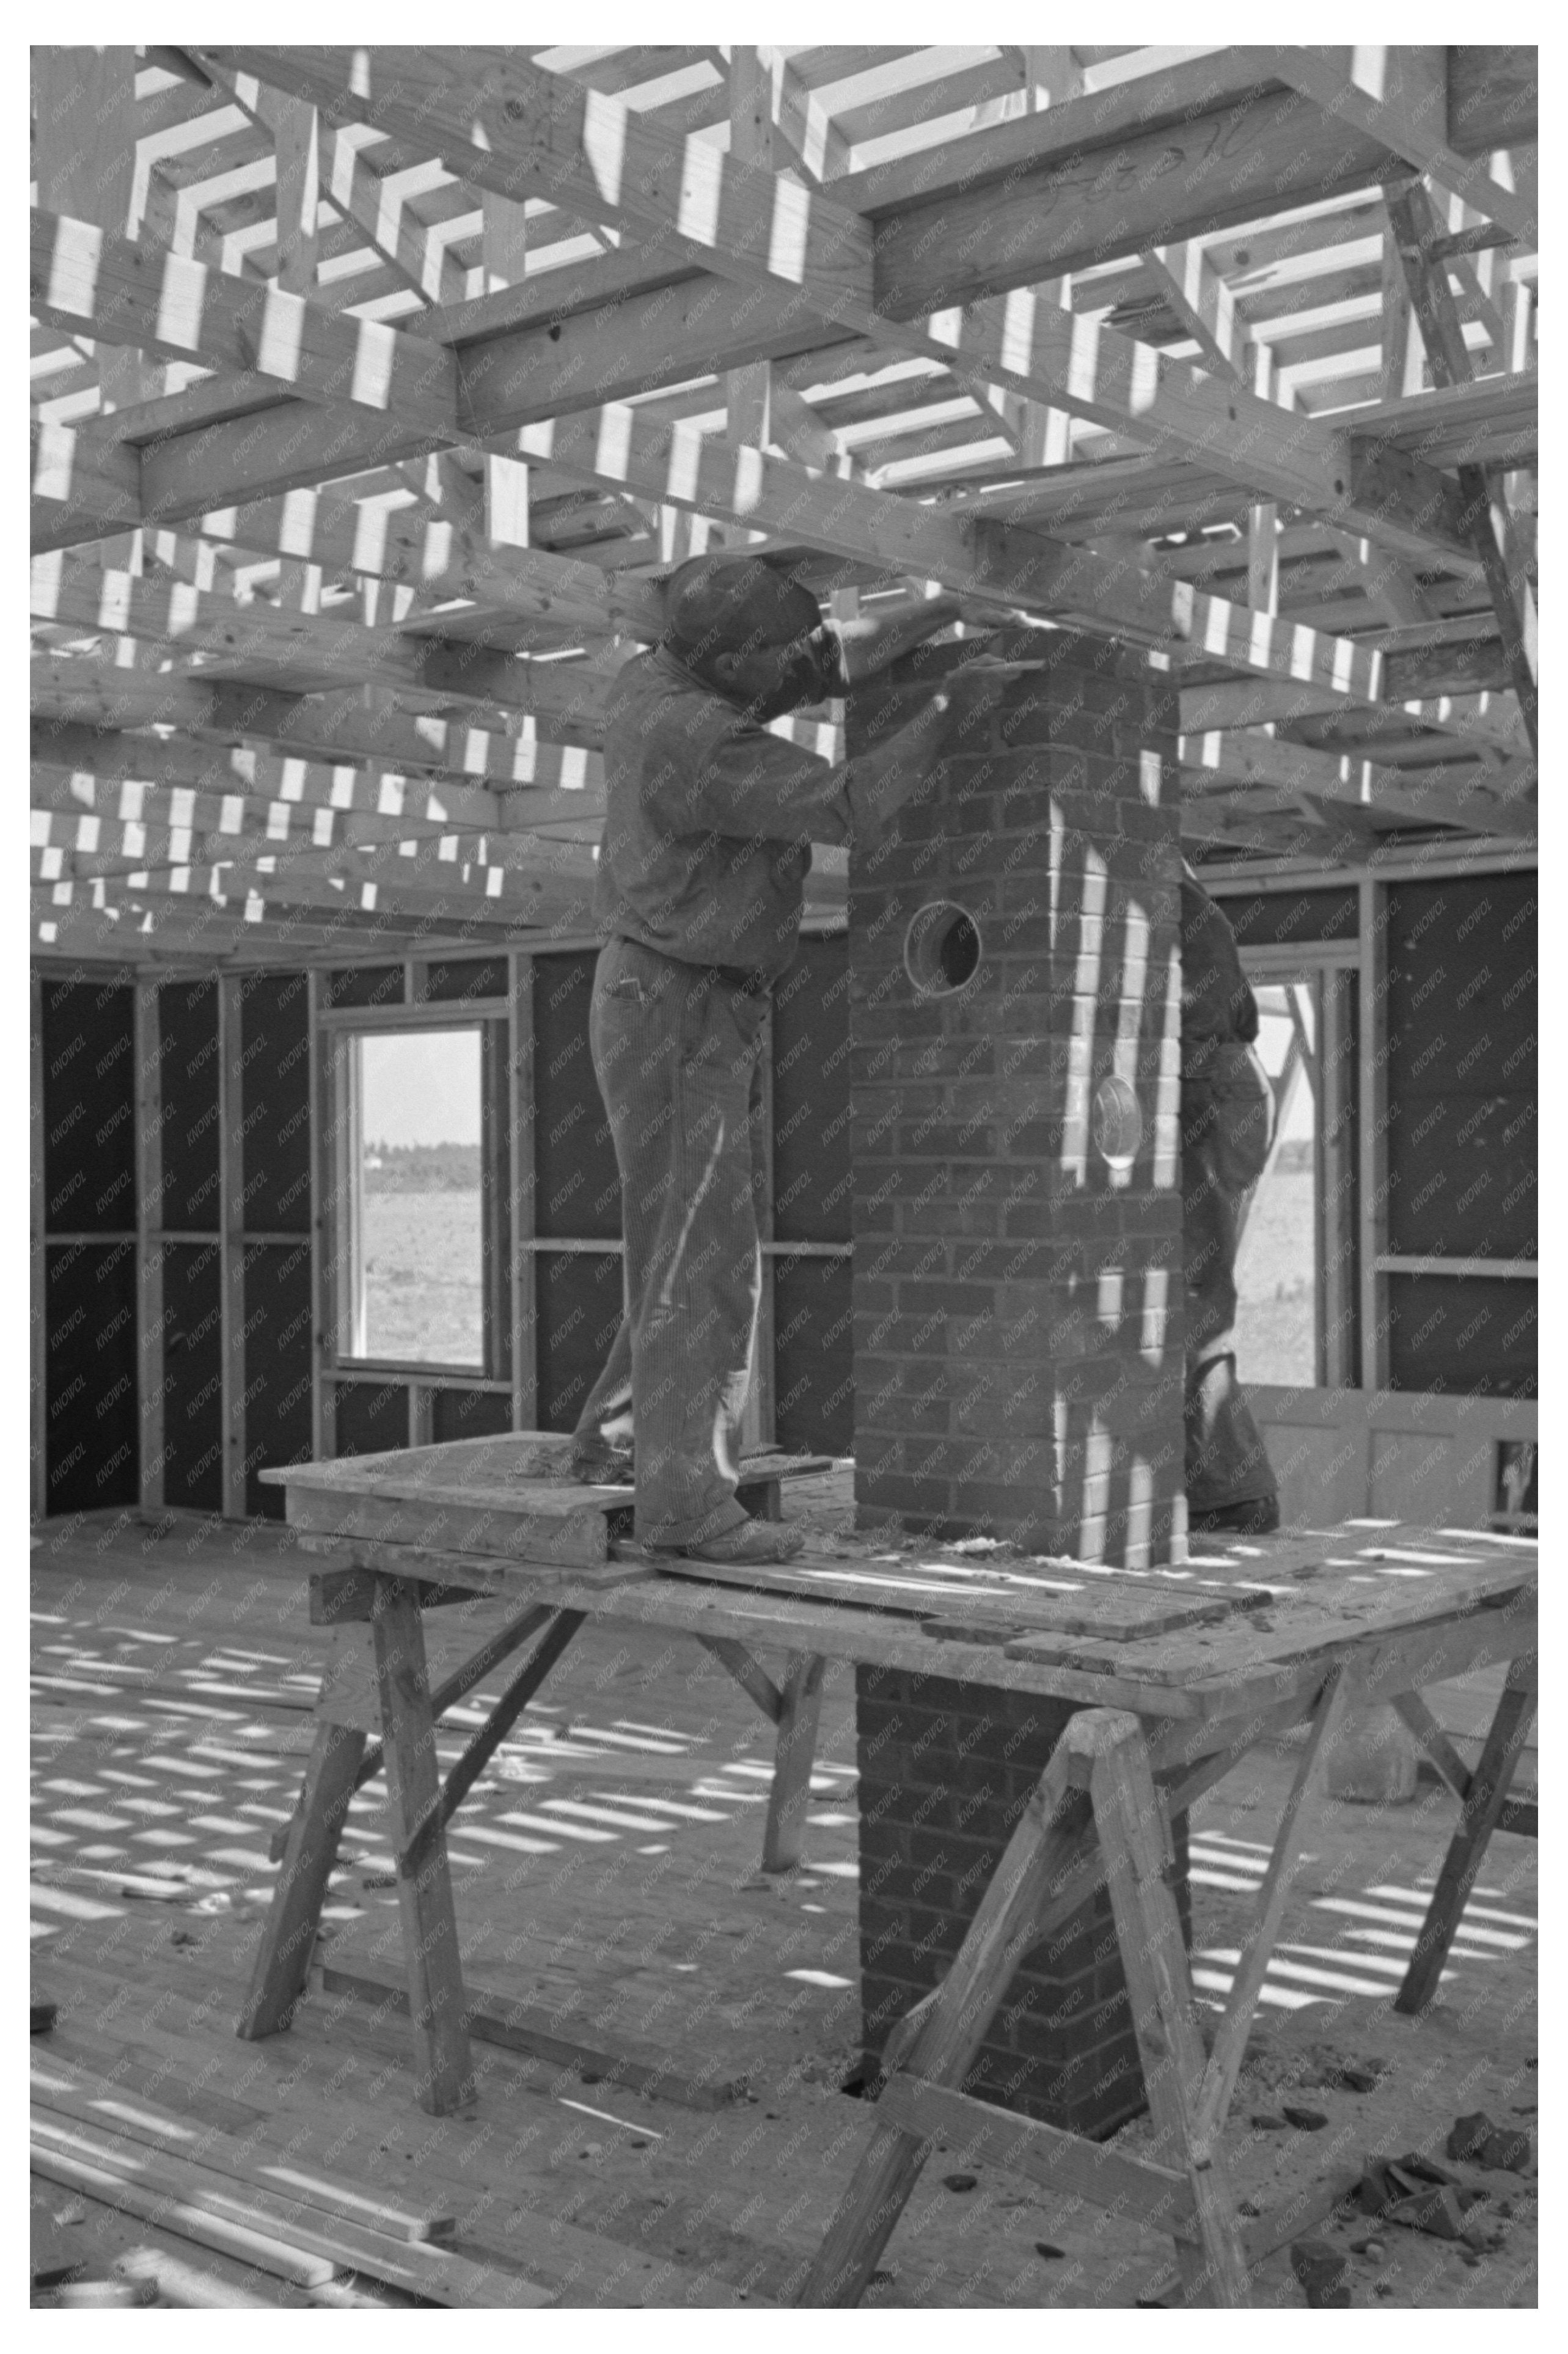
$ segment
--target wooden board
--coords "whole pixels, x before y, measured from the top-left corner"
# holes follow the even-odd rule
[[[590,1487],[569,1479],[568,1471],[574,1443],[573,1435],[521,1431],[269,1469],[258,1475],[265,1481],[291,1490],[320,1490],[382,1494],[443,1493],[462,1500],[518,1486],[565,1488],[579,1504],[585,1496],[626,1498],[630,1482]],[[793,1455],[769,1450],[745,1456],[738,1469],[741,1484],[812,1475],[832,1469],[833,1458],[820,1455]]]
[[[1484,1571],[1457,1575],[1439,1591],[1392,1603],[1359,1591],[1329,1593],[1321,1607],[1303,1606],[1280,1624],[1267,1614],[1225,1627],[1185,1629],[1158,1649],[1139,1645],[1114,1654],[1075,1645],[1069,1653],[1048,1637],[1026,1635],[1007,1645],[1008,1658],[1070,1662],[1081,1670],[1113,1669],[1152,1683],[1204,1696],[1251,1676],[1263,1678],[1385,1637],[1459,1624],[1529,1587],[1534,1582],[1515,1571],[1510,1576]],[[1488,1639],[1484,1626],[1474,1635],[1478,1654],[1485,1654]]]
[[[759,1593],[870,1608],[917,1618],[936,1639],[1000,1642],[1030,1629],[1051,1635],[1096,1634],[1109,1641],[1126,1641],[1224,1621],[1240,1608],[1264,1606],[1270,1598],[1266,1592],[1236,1586],[1185,1595],[1174,1581],[1164,1587],[1127,1575],[1097,1579],[1065,1569],[1035,1573],[960,1569],[942,1563],[920,1565],[825,1563],[799,1558],[790,1563],[761,1570],[656,1558],[656,1574]]]
[[[651,2243],[620,2217],[609,2216],[603,2230],[567,2219],[585,2192],[574,2184],[558,2201],[539,2196],[543,2172],[532,2169],[518,2110],[538,2099],[544,2118],[562,2118],[550,2096],[498,2053],[482,2060],[479,2112],[473,2119],[430,2119],[408,2098],[406,2021],[381,2027],[355,2003],[343,2019],[318,2018],[312,2004],[289,2037],[247,2046],[229,2031],[238,1987],[197,1978],[172,1957],[165,1963],[142,1954],[133,1967],[141,1999],[132,2014],[122,2012],[124,1977],[68,1955],[58,1960],[64,2020],[61,2048],[137,2092],[151,2091],[197,2115],[205,2113],[215,2088],[265,2103],[252,2129],[257,2140],[312,2163],[348,2143],[363,2153],[366,2169],[457,2206],[461,2248],[483,2260],[493,2251],[550,2290],[550,2302],[564,2306],[734,2306],[750,2299],[711,2267],[673,2258],[671,2232],[658,2229]],[[180,2032],[153,2022],[158,1993],[175,1998]],[[197,1991],[204,1997],[194,2023],[187,2023]],[[84,2016],[106,2026],[77,2025]]]
[[[30,2057],[30,2089],[35,2103],[53,2115],[80,2124],[107,2143],[122,2139],[200,2166],[231,2182],[266,2190],[275,2197],[297,2200],[316,2215],[345,2221],[410,2244],[450,2238],[456,2227],[452,2213],[414,2208],[342,2176],[273,2161],[273,2154],[210,2126],[199,2127],[146,2101],[131,2096],[114,2084],[35,2049]]]
[[[496,2264],[482,2264],[438,2244],[400,2243],[353,2223],[311,2211],[303,2203],[103,2133],[90,2133],[37,2105],[33,2108],[31,2161],[35,2170],[90,2190],[105,2201],[155,2221],[165,2211],[184,2235],[205,2238],[202,2221],[214,2234],[256,2236],[296,2254],[317,2281],[339,2270],[358,2271],[446,2306],[538,2307],[552,2302],[548,2291]]]
[[[599,1563],[607,1559],[609,1529],[618,1515],[629,1515],[635,1492],[630,1485],[585,1485],[568,1477],[571,1435],[515,1433],[290,1467],[261,1475],[286,1489],[287,1522],[306,1537],[338,1536],[422,1546],[432,1551],[548,1564]],[[779,1481],[832,1469],[826,1457],[790,1457],[774,1452],[747,1458],[740,1466],[742,1487],[776,1490]]]
[[[552,1490],[539,1482],[525,1492],[473,1490],[458,1500],[394,1482],[379,1491],[290,1490],[288,1507],[289,1524],[308,1533],[372,1539],[493,1558],[527,1561],[545,1566],[603,1562],[608,1554],[605,1511],[583,1489]]]

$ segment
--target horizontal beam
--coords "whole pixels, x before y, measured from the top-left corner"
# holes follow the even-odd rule
[[[33,809],[215,830],[303,829],[316,839],[402,840],[458,831],[505,832],[600,819],[605,808],[599,756],[576,756],[592,763],[592,779],[577,790],[444,785],[345,764],[332,766],[241,749],[204,747],[185,739],[107,735],[64,723],[34,727],[29,795]]]
[[[356,497],[353,492],[305,488],[278,497],[216,510],[193,520],[188,539],[201,545],[294,558],[319,565],[324,572],[367,576],[418,588],[426,599],[462,598],[488,610],[548,621],[560,629],[628,630],[654,638],[662,627],[662,601],[657,588],[639,581],[617,581],[597,566],[539,548],[521,548],[486,539],[479,515],[441,506],[390,505],[381,499]]]
[[[173,866],[208,866],[233,861],[295,871],[418,882],[473,871],[475,890],[492,869],[524,868],[544,844],[595,843],[600,828],[597,820],[580,833],[493,829],[481,833],[403,827],[396,820],[340,819],[334,811],[315,811],[305,823],[286,803],[220,803],[215,816],[209,797],[175,792],[134,818],[32,805],[30,811],[30,847],[42,854],[43,879],[81,879]]]
[[[254,599],[243,604],[229,594],[99,565],[75,552],[61,550],[31,558],[29,610],[35,620],[121,636],[169,649],[214,653],[237,670],[300,676],[313,687],[368,684],[534,716],[568,707],[579,716],[599,715],[606,682],[585,676],[574,684],[566,665],[537,666],[474,642],[405,637],[395,630],[367,629],[331,610],[307,613]]]
[[[708,143],[669,139],[618,99],[539,68],[516,49],[481,47],[344,48],[210,47],[199,52],[225,70],[244,72],[312,101],[334,129],[362,122],[440,161],[467,184],[518,203],[536,197],[609,227],[629,217],[687,256],[705,258],[722,273],[795,297],[830,323],[872,305],[872,231],[858,216],[759,164],[728,154]]]
[[[209,896],[229,896],[251,887],[265,897],[268,883],[319,883],[344,903],[376,909],[391,891],[411,904],[434,891],[459,910],[500,921],[512,906],[527,914],[549,887],[592,894],[593,844],[558,841],[551,835],[498,835],[487,863],[447,854],[451,835],[419,843],[380,843],[371,847],[234,840],[227,835],[193,835],[187,827],[133,826],[129,835],[146,835],[146,853],[137,854],[112,844],[121,822],[112,818],[98,828],[106,840],[99,850],[31,846],[27,855],[36,883],[92,883],[117,875],[185,875],[162,887]]]
[[[1363,701],[1378,699],[1381,657],[1350,641],[1326,638],[1306,627],[1258,614],[1081,548],[984,519],[971,523],[927,506],[645,417],[634,408],[619,406],[525,429],[515,438],[516,455],[542,459],[581,480],[613,483],[673,504],[751,525],[847,558],[884,565],[891,576],[915,572],[980,599],[1042,614],[1071,616],[1188,655],[1336,688]]]
[[[1533,759],[1520,758],[1494,768],[1485,763],[1465,764],[1459,776],[1451,763],[1418,770],[1393,769],[1357,758],[1312,749],[1265,735],[1210,734],[1179,737],[1179,763],[1189,777],[1213,776],[1240,784],[1257,783],[1277,787],[1287,797],[1306,796],[1410,823],[1441,823],[1530,841],[1537,832],[1537,769]]]
[[[959,2155],[1001,2167],[1067,2198],[1134,2217],[1143,2227],[1160,2230],[1187,2243],[1197,2239],[1192,2185],[1186,2174],[1027,2117],[1007,2114],[959,2092],[911,2075],[895,2073],[882,2086],[874,2105],[874,2118],[929,2143],[938,2139]]]
[[[1194,69],[1199,86],[1189,108],[1172,107],[1160,122],[1108,137],[1093,126],[1106,92],[1081,101],[1083,130],[1064,153],[1055,107],[953,146],[931,166],[921,154],[833,190],[841,201],[870,206],[876,232],[875,294],[878,310],[894,320],[969,302],[1345,192],[1376,185],[1389,165],[1383,143],[1307,106],[1265,69],[1236,69],[1234,53]],[[1218,91],[1223,75],[1252,85],[1245,95],[1203,103],[1204,71]]]
[[[398,772],[433,772],[481,781],[522,786],[558,782],[572,757],[571,745],[542,744],[526,721],[515,732],[405,711],[384,700],[366,699],[374,691],[303,695],[262,685],[201,682],[199,677],[124,670],[90,657],[35,656],[31,668],[31,705],[40,725],[62,720],[109,732],[164,726],[228,744],[247,742],[325,760],[377,761]],[[544,721],[552,737],[599,738],[599,720],[577,716],[570,709],[549,712]]]
[[[253,861],[230,866],[150,869],[139,879],[130,875],[91,878],[36,876],[34,889],[50,906],[142,905],[153,897],[170,897],[195,906],[209,901],[241,915],[249,902],[377,916],[430,917],[454,928],[477,926],[491,933],[522,927],[564,933],[592,928],[592,886],[526,877],[511,869],[502,877],[503,889],[494,893],[457,881],[446,886],[387,878],[334,878],[297,869],[270,870]],[[502,869],[471,870],[488,878],[502,875]]]
[[[268,281],[236,277],[150,244],[132,242],[90,224],[34,207],[30,210],[29,288],[33,314],[69,332],[218,370],[243,370],[301,399],[393,416],[442,439],[459,440],[457,366],[451,352],[426,337],[402,334],[383,322],[350,317]]]
[[[1316,46],[1255,49],[1256,61],[1353,130],[1376,139],[1386,150],[1532,247],[1538,242],[1538,210],[1533,199],[1492,177],[1488,155],[1459,156],[1447,143],[1446,56],[1442,47],[1381,45],[1356,47]]]
[[[312,960],[471,951],[506,944],[506,934],[458,931],[418,918],[389,919],[347,914],[328,918],[257,905],[244,917],[212,901],[192,905],[183,900],[110,902],[98,908],[42,904],[36,895],[29,917],[34,955],[146,962],[166,955],[187,965],[194,960],[248,960],[276,966]]]
[[[1202,459],[1261,493],[1306,503],[1379,537],[1397,529],[1403,549],[1445,529],[1447,490],[1436,477],[1414,483],[1387,469],[1364,494],[1342,436],[1117,334],[1038,301],[1016,277],[1014,296],[957,322],[922,319],[874,292],[871,234],[859,215],[762,164],[663,138],[626,106],[522,61],[514,50],[226,50],[210,53],[228,69],[251,71],[313,101],[331,122],[359,121],[393,132],[480,186],[513,199],[535,192],[613,225],[629,218],[771,303],[788,326],[808,317],[938,361],[958,372],[1131,433],[1159,452]],[[516,420],[493,388],[505,374],[486,356],[493,376],[489,398],[477,395],[465,371],[461,409],[474,438],[489,440]],[[557,368],[546,381],[545,414],[561,414],[567,390]],[[705,365],[732,366],[766,352],[713,354]],[[589,402],[615,397],[602,374],[587,388]],[[619,351],[641,354],[622,330]]]
[[[1501,470],[1464,462],[1458,469],[1459,490],[1469,519],[1471,542],[1482,564],[1524,725],[1533,749],[1538,744],[1538,647],[1534,600],[1521,563],[1510,562],[1511,525]],[[1468,382],[1471,364],[1444,266],[1432,263],[1424,249],[1435,224],[1431,205],[1419,186],[1393,193],[1388,205],[1390,228],[1436,383],[1449,386]]]

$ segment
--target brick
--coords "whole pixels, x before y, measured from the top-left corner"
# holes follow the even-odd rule
[[[863,1812],[861,1917],[863,2040],[868,2055],[879,2052],[893,2023],[940,1979],[1070,1712],[1069,1705],[906,1670],[857,1670],[857,1727]],[[1104,1892],[1026,1955],[967,2081],[968,2090],[1071,2130],[1103,2135],[1143,2106],[1141,2078]],[[1178,1888],[1178,1904],[1188,1913],[1184,1879]],[[1184,1866],[1184,1825],[1177,1840]]]
[[[951,1505],[950,1489],[945,1480],[914,1477],[901,1472],[863,1469],[858,1458],[854,1483],[857,1506],[863,1501],[886,1511],[919,1516],[931,1513],[948,1514]]]
[[[938,1534],[1006,1525],[1071,1551],[1075,1510],[1091,1553],[1119,1530],[1145,1556],[1172,1518],[1159,1492],[1139,1525],[1128,1504],[1132,1448],[1172,1491],[1180,1485],[1180,1396],[1147,1352],[1175,1349],[1171,1281],[1163,1302],[1128,1281],[1132,1269],[1174,1277],[1181,1238],[1173,1121],[1179,1068],[1167,993],[1176,935],[1179,809],[1160,795],[1170,743],[1149,733],[1175,716],[1171,695],[1137,657],[1069,631],[1029,634],[1045,666],[973,697],[961,742],[889,849],[855,858],[851,896],[853,1076],[860,1153],[856,1235],[894,1235],[906,1249],[881,1256],[855,1295],[862,1419],[857,1506],[869,1513],[908,1508],[911,1525]],[[945,999],[918,996],[901,961],[909,914],[938,894],[968,907],[980,926],[983,960],[973,985]],[[1128,1034],[1138,1040],[1130,1073],[1144,1106],[1145,1138],[1130,1170],[1113,1176],[1092,1150],[1085,1128],[1088,1094]],[[1094,1270],[1092,1293],[1041,1266],[1049,1252]],[[1085,1424],[1058,1463],[1054,1433],[1061,1408]],[[951,1369],[959,1385],[921,1386],[929,1366]],[[1087,1424],[1099,1391],[1105,1406],[1091,1441]]]

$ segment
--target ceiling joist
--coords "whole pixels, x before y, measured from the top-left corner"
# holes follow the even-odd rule
[[[1184,825],[1192,855],[1362,857],[1400,843],[1528,844],[1535,829],[1537,400],[1534,51],[1515,48],[660,48],[564,50],[256,48],[33,53],[33,938],[40,953],[268,961],[401,940],[501,938],[588,920],[605,697],[622,660],[662,630],[662,577],[687,553],[726,544],[776,547],[840,615],[951,587],[1027,652],[1032,631],[1065,621],[1139,645],[1180,680]],[[842,907],[842,861],[817,862],[812,908]],[[101,128],[96,147],[60,133],[79,102]],[[810,744],[839,740],[810,713],[779,726]]]

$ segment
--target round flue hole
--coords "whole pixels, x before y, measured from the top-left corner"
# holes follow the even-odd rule
[[[1134,1161],[1143,1135],[1143,1117],[1135,1091],[1124,1079],[1115,1076],[1104,1078],[1095,1092],[1092,1107],[1092,1131],[1095,1147],[1110,1168],[1123,1171]]]
[[[962,989],[973,979],[979,969],[982,947],[978,925],[973,917],[956,902],[939,901],[920,909],[909,923],[906,937],[904,962],[915,987],[925,994],[948,993]]]

